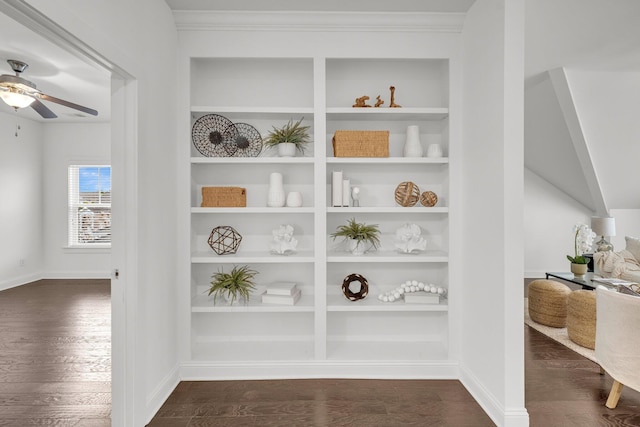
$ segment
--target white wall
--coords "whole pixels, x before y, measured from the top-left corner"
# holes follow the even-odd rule
[[[472,392],[498,425],[511,426],[528,426],[528,415],[524,407],[524,355],[522,298],[523,241],[523,95],[524,1],[477,0],[468,12],[463,33],[464,47],[464,104],[462,157],[463,207],[462,245],[463,249],[463,311],[462,351],[463,381]]]
[[[580,223],[590,224],[590,219],[593,214],[591,210],[528,169],[524,170],[524,186],[525,190],[524,207],[525,258],[524,277],[529,278],[537,278],[544,277],[544,272],[556,272],[569,271],[569,262],[565,255],[573,255],[574,251],[573,240],[573,225]]]
[[[632,172],[637,170],[637,163],[640,156],[640,121],[637,116],[640,109],[640,72],[614,72],[567,69],[566,74],[582,129],[601,188],[608,209],[640,209],[640,192],[637,187],[637,179],[634,179]]]
[[[67,219],[67,167],[73,164],[110,164],[110,127],[108,123],[85,124],[52,122],[43,124],[44,134],[42,148],[44,155],[43,173],[44,179],[44,231],[43,238],[44,257],[43,278],[110,278],[110,249],[86,249],[68,248]]]
[[[20,115],[0,113],[0,264],[0,290],[16,286],[40,279],[43,261],[43,247],[44,243],[42,213],[42,193],[43,189],[42,158],[43,129],[39,123],[21,118]],[[21,127],[16,137],[17,126]]]
[[[123,272],[122,279],[114,286],[121,287],[126,281],[126,326],[128,359],[125,378],[117,378],[118,383],[125,380],[126,400],[120,395],[113,395],[114,425],[135,427],[146,424],[177,383],[176,276],[175,268],[176,250],[176,212],[167,195],[175,195],[176,158],[175,93],[172,89],[176,79],[176,32],[172,14],[165,2],[153,0],[101,0],[89,2],[81,0],[26,0],[29,4],[84,42],[94,51],[134,77],[136,83],[128,86],[138,93],[128,98],[130,107],[134,108],[135,121],[125,123],[135,135],[135,140],[126,142],[135,145],[133,158],[117,159],[112,155],[112,164],[124,167],[131,178],[126,184],[128,206],[120,206],[127,211],[126,226],[136,231],[127,236],[128,246],[135,252],[129,255],[137,260],[135,268]],[[112,117],[112,127],[119,118]],[[118,319],[117,325],[125,319]]]
[[[611,209],[609,213],[613,217],[615,218],[616,226],[616,236],[611,237],[609,240],[614,246],[614,251],[619,251],[626,248],[625,236],[640,238],[640,209]]]

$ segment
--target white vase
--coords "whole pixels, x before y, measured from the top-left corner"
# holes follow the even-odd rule
[[[423,157],[423,149],[420,140],[419,130],[419,126],[415,125],[412,125],[407,127],[406,139],[403,152],[404,157]]]
[[[296,149],[296,145],[293,143],[282,143],[278,144],[278,155],[281,157],[295,157]]]
[[[443,154],[441,146],[438,144],[430,144],[427,151],[427,157],[442,157]]]
[[[286,199],[286,206],[289,207],[301,207],[303,203],[302,200],[302,194],[299,192],[289,192]]]
[[[268,193],[267,206],[272,207],[281,207],[285,206],[286,199],[285,192],[283,184],[283,176],[279,173],[275,172],[270,174],[270,183]]]

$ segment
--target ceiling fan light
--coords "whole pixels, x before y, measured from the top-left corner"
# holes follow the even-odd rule
[[[20,93],[8,91],[2,91],[0,94],[0,98],[8,105],[16,109],[23,108],[28,106],[36,100],[33,97]]]

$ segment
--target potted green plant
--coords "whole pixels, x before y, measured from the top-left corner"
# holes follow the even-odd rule
[[[214,298],[214,305],[219,297],[223,297],[230,306],[239,298],[242,298],[243,302],[246,304],[252,291],[256,289],[253,279],[258,272],[245,265],[240,267],[234,266],[230,273],[225,273],[223,269],[215,273],[212,277],[211,285],[208,292],[209,296],[213,294]]]
[[[348,251],[355,255],[360,255],[371,249],[377,249],[380,245],[380,241],[379,236],[380,232],[377,224],[372,225],[368,225],[364,223],[358,223],[353,217],[344,225],[338,226],[335,232],[330,235],[334,240],[338,237],[342,237],[346,239]]]
[[[583,254],[590,250],[594,239],[596,236],[594,232],[585,224],[576,224],[573,229],[574,231],[574,256],[567,255],[567,259],[571,262],[571,272],[576,276],[583,276],[587,271],[587,265],[589,261]]]
[[[285,126],[278,128],[274,126],[272,130],[264,141],[264,145],[268,147],[277,147],[278,153],[281,157],[294,157],[297,149],[302,154],[304,154],[305,147],[310,141],[310,136],[308,132],[310,126],[303,126],[302,123],[303,118],[294,123],[290,119]]]

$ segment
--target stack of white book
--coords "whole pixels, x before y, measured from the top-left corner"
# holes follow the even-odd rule
[[[427,292],[423,291],[417,291],[419,292],[405,293],[404,298],[405,304],[440,304],[440,295],[436,293]]]
[[[262,295],[262,304],[269,304],[295,305],[300,298],[301,294],[301,290],[297,287],[296,283],[290,282],[278,282],[267,286],[266,290]]]

